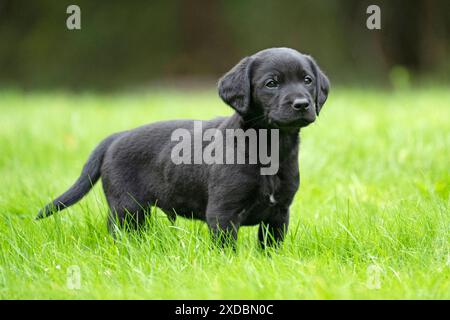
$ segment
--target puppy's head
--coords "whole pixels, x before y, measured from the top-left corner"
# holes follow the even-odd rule
[[[219,80],[219,94],[222,99],[239,113],[244,119],[249,121],[256,119],[269,127],[286,128],[300,128],[314,122],[327,98],[329,89],[329,80],[311,57],[289,48],[271,48],[259,52],[242,60]]]

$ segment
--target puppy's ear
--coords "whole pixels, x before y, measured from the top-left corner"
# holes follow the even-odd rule
[[[322,107],[327,99],[329,90],[330,88],[330,84],[329,80],[322,70],[319,67],[315,61],[311,56],[307,56],[311,60],[311,64],[315,73],[316,77],[316,95],[315,100],[316,110],[316,114],[319,115],[319,113]]]
[[[240,114],[242,115],[247,113],[251,102],[251,81],[250,77],[252,58],[250,57],[245,57],[235,66],[219,80],[218,85],[219,96],[221,97],[223,101],[236,110]]]

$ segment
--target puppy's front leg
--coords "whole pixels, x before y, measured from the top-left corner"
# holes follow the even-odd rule
[[[240,224],[238,214],[233,213],[229,213],[221,211],[215,211],[211,212],[207,212],[207,222],[212,234],[213,243],[220,247],[225,247],[230,246],[235,249],[237,238],[238,231]]]
[[[274,208],[272,214],[264,221],[260,224],[258,232],[258,236],[260,245],[264,249],[268,246],[273,246],[277,245],[284,240],[285,234],[287,233],[289,222],[289,209],[279,208]]]

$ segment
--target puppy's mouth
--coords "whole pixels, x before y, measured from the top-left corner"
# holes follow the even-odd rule
[[[314,122],[315,118],[313,119],[307,118],[287,119],[276,119],[269,116],[268,118],[268,122],[270,126],[280,129],[285,128],[300,128],[305,127]]]

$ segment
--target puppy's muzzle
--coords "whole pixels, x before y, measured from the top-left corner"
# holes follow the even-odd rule
[[[295,110],[304,112],[309,110],[311,107],[310,102],[305,98],[296,98],[292,104],[292,108]]]

